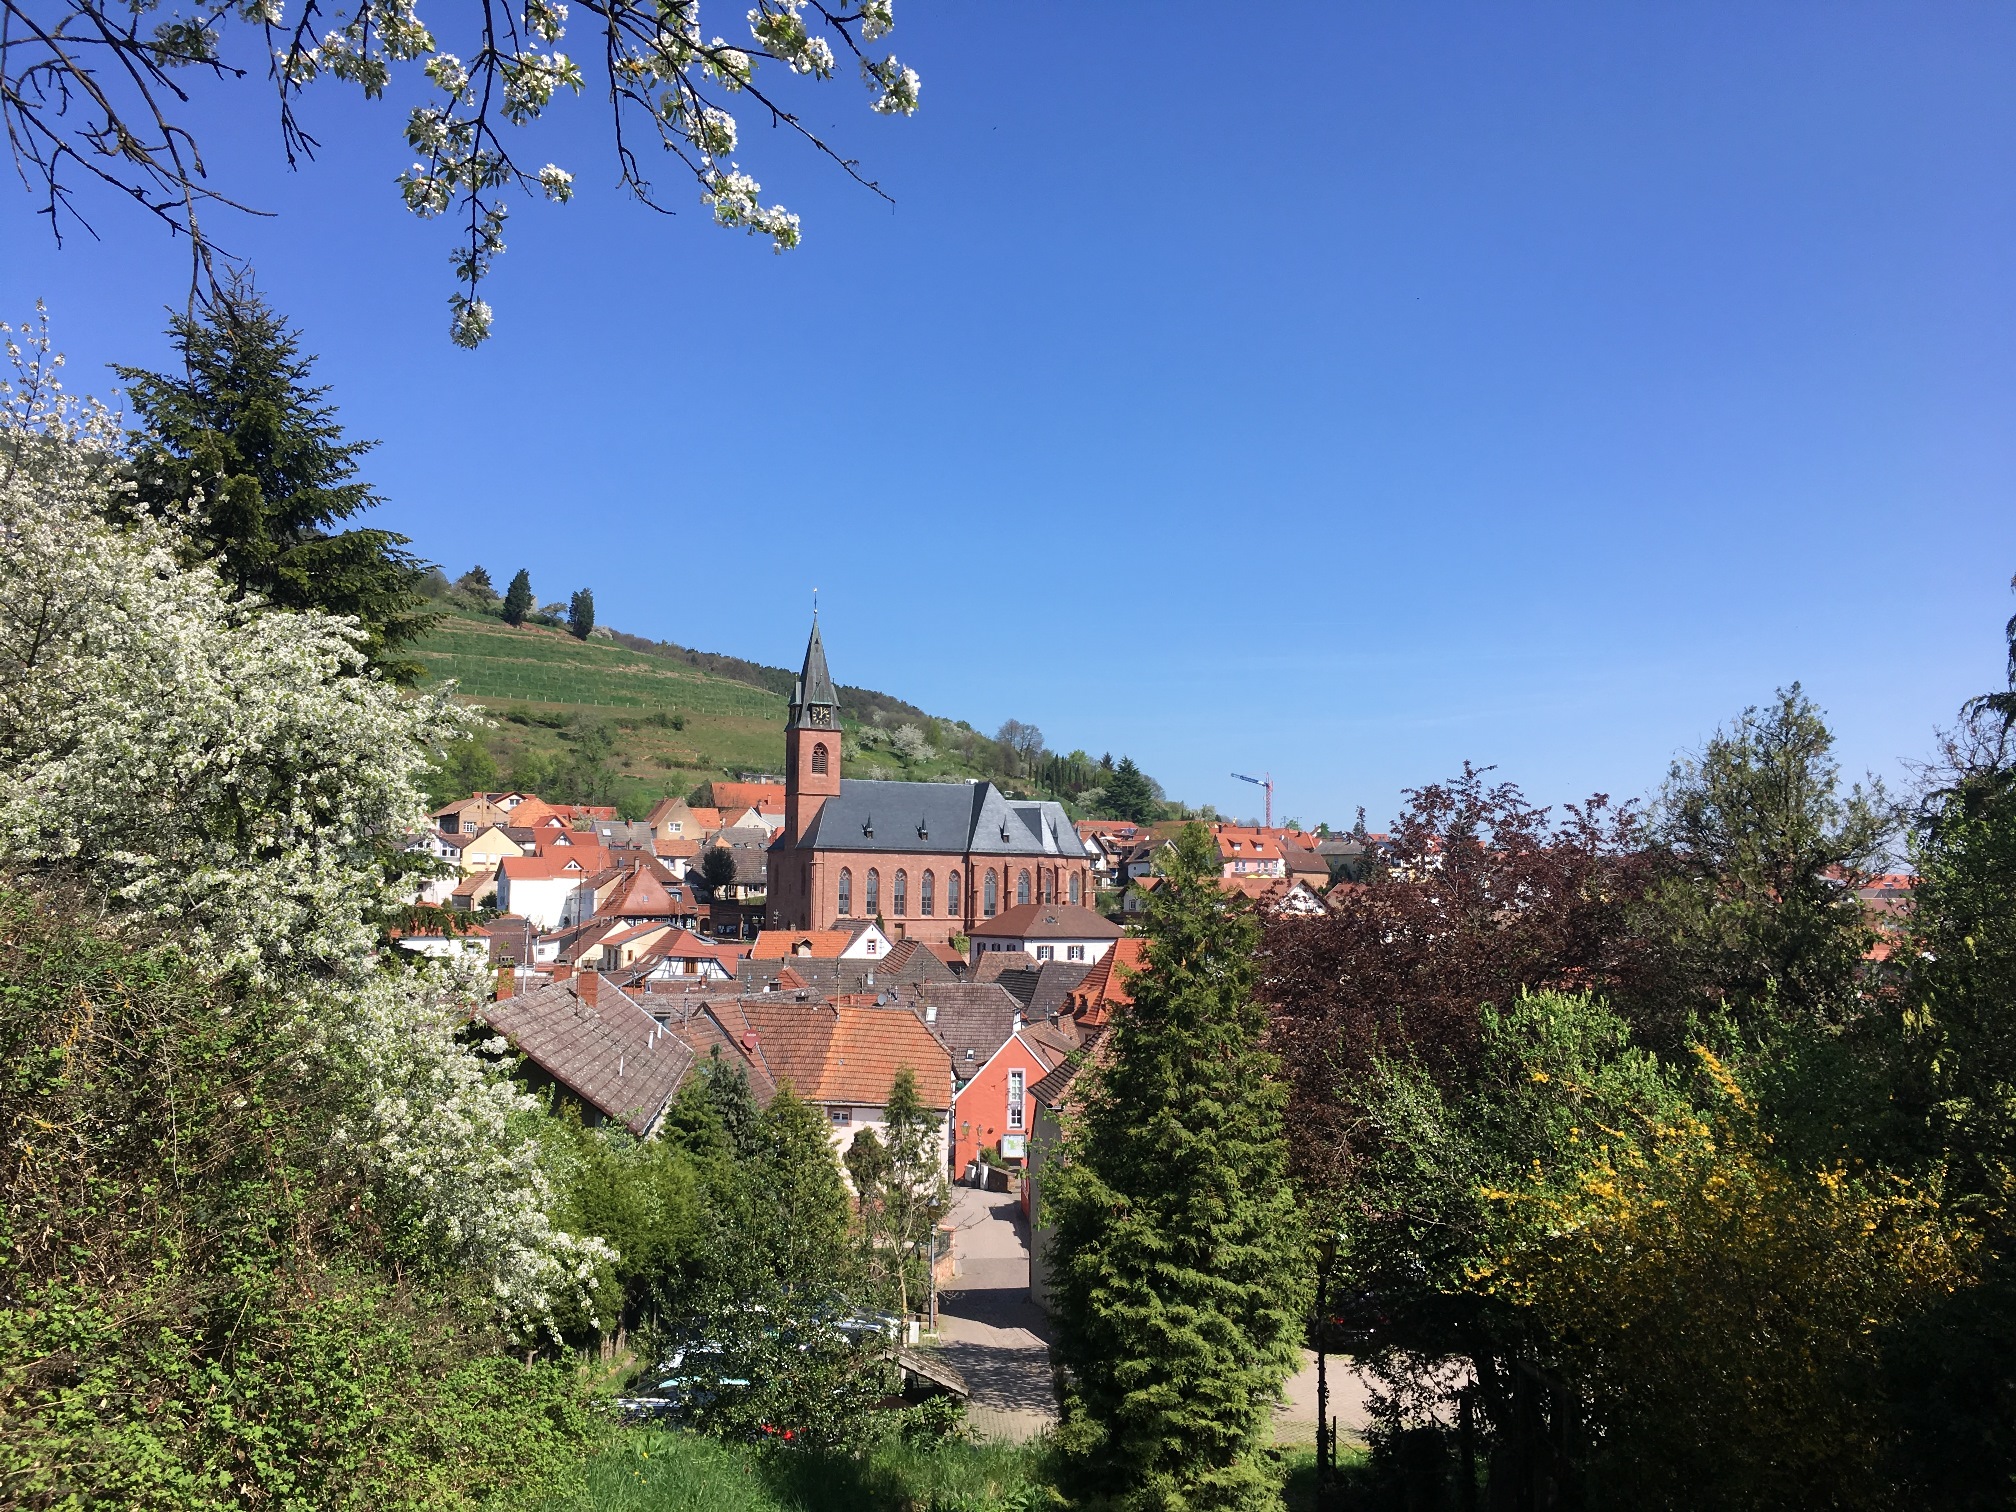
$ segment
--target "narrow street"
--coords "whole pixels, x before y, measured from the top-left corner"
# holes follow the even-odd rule
[[[1019,1441],[1035,1436],[1055,1423],[1057,1415],[1049,1356],[1049,1323],[1029,1297],[1029,1254],[1025,1222],[1016,1196],[955,1186],[950,1221],[955,1231],[956,1275],[940,1294],[940,1351],[964,1376],[973,1392],[968,1413],[975,1431],[983,1437]]]

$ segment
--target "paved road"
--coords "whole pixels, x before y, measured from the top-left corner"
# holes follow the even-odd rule
[[[1029,1251],[1019,1201],[1010,1194],[988,1192],[956,1186],[950,1220],[955,1229],[956,1278],[940,1293],[940,1350],[947,1360],[963,1373],[972,1391],[968,1417],[983,1436],[1021,1440],[1036,1435],[1055,1422],[1057,1415],[1048,1348],[1049,1320],[1028,1297]]]
[[[1057,1420],[1049,1352],[1050,1322],[1028,1296],[1029,1250],[1018,1199],[1010,1195],[956,1186],[950,1219],[955,1229],[956,1277],[940,1295],[940,1353],[962,1373],[973,1391],[968,1416],[981,1435],[1021,1440],[1042,1432]],[[1308,1445],[1315,1440],[1316,1375],[1313,1355],[1305,1353],[1303,1369],[1287,1383],[1284,1402],[1274,1412],[1275,1441],[1287,1445]],[[1366,1386],[1347,1361],[1334,1357],[1328,1362],[1331,1412],[1345,1438],[1361,1440],[1369,1420]]]

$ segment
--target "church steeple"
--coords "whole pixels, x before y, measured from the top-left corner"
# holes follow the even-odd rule
[[[790,723],[791,728],[813,728],[834,729],[838,727],[838,699],[829,672],[816,612],[802,669],[795,685],[791,702]]]
[[[793,691],[785,737],[786,757],[786,804],[784,844],[794,848],[810,827],[825,799],[839,794],[841,777],[841,727],[837,693],[830,677],[816,612],[803,667]]]

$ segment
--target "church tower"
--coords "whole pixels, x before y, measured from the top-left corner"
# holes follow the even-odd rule
[[[787,846],[797,846],[827,798],[839,795],[841,768],[841,731],[837,693],[831,680],[815,613],[802,671],[794,687],[786,733],[786,821],[782,842]]]

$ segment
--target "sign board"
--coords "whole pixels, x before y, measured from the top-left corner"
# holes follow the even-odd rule
[[[1000,1156],[1005,1159],[1026,1159],[1026,1135],[1014,1134],[1001,1136],[998,1147]]]

